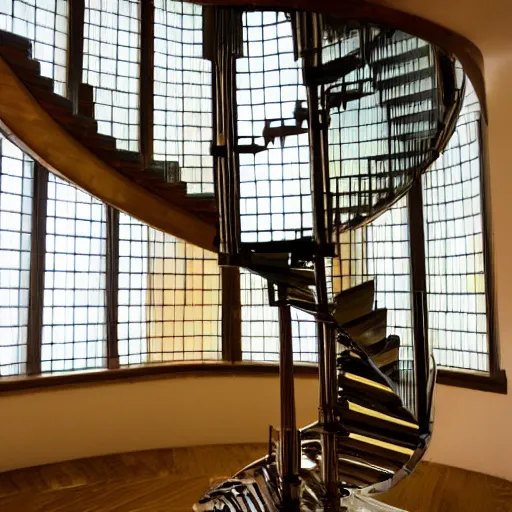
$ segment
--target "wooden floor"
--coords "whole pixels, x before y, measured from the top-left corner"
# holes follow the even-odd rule
[[[142,452],[86,459],[21,470],[0,474],[0,512],[131,512],[190,511],[192,504],[210,484],[213,479],[229,475],[265,453],[265,445],[227,445],[225,446],[185,448]],[[391,492],[383,501],[406,509],[412,512],[452,512],[512,512],[512,483],[479,474],[433,464],[423,464],[414,475]]]

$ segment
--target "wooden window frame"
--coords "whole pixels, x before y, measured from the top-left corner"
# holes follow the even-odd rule
[[[222,362],[165,363],[119,368],[117,325],[119,250],[119,212],[107,204],[107,289],[106,293],[107,343],[107,366],[104,370],[84,371],[62,374],[41,375],[41,346],[45,259],[46,207],[48,171],[35,162],[32,223],[29,326],[27,345],[27,375],[0,378],[0,392],[95,382],[116,381],[141,377],[146,378],[192,373],[197,375],[245,373],[252,374],[278,373],[278,364],[242,361],[240,269],[225,267],[221,268],[222,302]],[[489,345],[489,374],[442,368],[438,373],[438,383],[447,385],[505,394],[507,390],[506,375],[500,364],[495,302],[494,272],[492,263],[491,216],[488,208],[489,200],[486,110],[482,81],[474,78],[477,65],[470,64],[471,80],[476,84],[483,112],[479,125],[479,136],[481,155],[481,192],[487,308],[487,321]],[[152,165],[153,151],[154,1],[141,1],[140,115],[139,120],[140,148],[146,167]],[[419,179],[409,196],[409,203],[412,298],[415,337],[424,337],[427,330],[425,248],[421,182]],[[78,113],[80,84],[82,80],[84,0],[73,0],[70,4],[68,54],[68,96]],[[295,364],[298,374],[317,375],[316,364]],[[424,21],[415,32],[421,37],[425,33],[430,33],[432,24]],[[403,14],[397,18],[397,27],[419,19]],[[439,28],[437,32],[440,44],[447,35]],[[384,23],[391,10],[381,17]],[[415,357],[426,357],[426,353],[417,353]],[[369,17],[361,11],[360,19]]]

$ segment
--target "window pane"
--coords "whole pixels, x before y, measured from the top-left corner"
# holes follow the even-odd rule
[[[261,242],[294,239],[312,234],[312,211],[308,136],[307,132],[289,135],[281,140],[279,136],[264,138],[264,129],[285,125],[287,130],[296,128],[295,110],[306,98],[306,88],[302,85],[302,72],[299,61],[294,60],[292,26],[285,13],[267,12],[248,12],[243,14],[244,57],[237,59],[237,111],[239,144],[246,145],[254,143],[263,146],[268,143],[267,150],[255,154],[240,154],[240,188],[241,236],[242,242]],[[266,126],[266,120],[272,120],[270,126]]]
[[[139,2],[135,0],[110,0],[106,3],[95,0],[85,0],[84,53],[84,82],[94,86],[95,115],[100,133],[116,137],[118,149],[138,151],[139,145],[139,91],[140,25]]]
[[[55,176],[49,174],[46,249],[46,262],[43,319],[42,372],[49,372],[106,367],[106,312],[105,308],[106,290],[106,210],[102,203],[83,191]]]
[[[241,268],[241,307],[242,329],[242,359],[254,361],[272,361],[277,362],[279,358],[279,331],[278,308],[270,306],[268,300],[268,285],[266,280]],[[293,349],[295,362],[318,362],[316,327],[313,316],[293,308],[291,309],[292,319]]]
[[[181,172],[181,179],[187,183],[189,193],[213,193],[213,162],[209,152],[212,138],[212,113],[211,62],[203,59],[202,6],[179,1],[163,0],[155,0],[154,79],[154,147],[155,159],[170,162],[178,162]]]
[[[68,37],[68,0],[0,0],[0,29],[15,33],[31,40],[33,45],[32,57],[41,63],[41,74],[54,80],[54,89],[59,95],[66,96],[67,41]]]
[[[118,334],[119,338],[120,361],[122,365],[145,363],[155,363],[180,360],[196,360],[221,359],[221,289],[220,272],[215,255],[155,230],[121,213],[120,222],[119,316]]]
[[[483,248],[483,226],[480,191],[481,169],[479,131],[480,111],[477,96],[468,80],[466,96],[457,128],[445,151],[423,178],[426,232],[429,322],[429,337],[438,364],[445,367],[485,371],[489,371],[486,290]]]
[[[0,376],[22,374],[26,372],[26,355],[29,298],[32,201],[33,177],[33,161],[0,134]]]

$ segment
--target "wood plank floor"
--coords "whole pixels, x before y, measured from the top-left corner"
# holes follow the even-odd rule
[[[0,512],[137,512],[190,511],[192,505],[209,486],[213,480],[230,475],[248,463],[264,454],[266,447],[262,445],[228,445],[220,446],[168,449],[92,458],[26,469],[0,474]],[[409,478],[383,498],[387,503],[404,508],[412,512],[512,512],[512,483],[468,471],[425,463]]]

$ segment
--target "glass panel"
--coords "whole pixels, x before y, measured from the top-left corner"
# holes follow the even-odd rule
[[[48,189],[48,206],[46,248],[46,262],[43,319],[42,372],[71,370],[81,370],[106,366],[106,209],[103,203],[50,173]]]
[[[122,365],[145,363],[156,363],[179,360],[196,360],[221,359],[221,289],[220,272],[215,255],[155,230],[121,213],[120,225],[119,323],[118,327],[120,360]]]
[[[33,161],[0,134],[0,376],[23,374],[26,370],[30,267],[32,198],[33,180]]]
[[[181,179],[187,183],[189,193],[213,193],[213,162],[209,152],[212,139],[212,110],[211,63],[203,59],[202,22],[202,7],[185,2],[166,0],[156,0],[155,4],[154,105],[154,147],[155,159],[178,162],[181,170]]]
[[[269,306],[268,297],[268,288],[266,280],[257,275],[241,269],[241,307],[242,329],[242,359],[254,361],[279,361],[279,331],[278,308]],[[292,308],[292,325],[294,360],[298,362],[318,362],[318,355],[316,332],[316,327],[313,316]]]
[[[138,151],[139,147],[139,86],[140,36],[140,3],[136,0],[110,0],[106,3],[99,0],[85,0],[84,53],[84,82],[94,86],[95,118],[98,122],[99,133],[116,137],[118,149]]]
[[[244,57],[237,59],[237,111],[239,144],[244,145],[255,143],[262,146],[268,143],[268,150],[255,154],[240,154],[240,203],[242,242],[261,242],[290,239],[312,235],[312,212],[308,133],[271,137],[267,129],[286,125],[285,130],[296,129],[295,109],[306,99],[306,90],[302,83],[302,74],[300,63],[295,60],[293,48],[292,26],[285,13],[267,12],[248,12],[243,14]]]
[[[54,79],[54,91],[65,97],[66,91],[67,43],[68,39],[68,0],[1,0],[0,5],[0,29],[15,33],[31,40],[33,45],[32,57],[41,63],[41,75]]]
[[[481,153],[479,135],[480,111],[477,96],[468,80],[466,96],[456,130],[445,151],[423,178],[426,231],[429,322],[429,337],[438,365],[446,367],[489,372],[486,290],[483,244],[483,224],[481,202]]]

